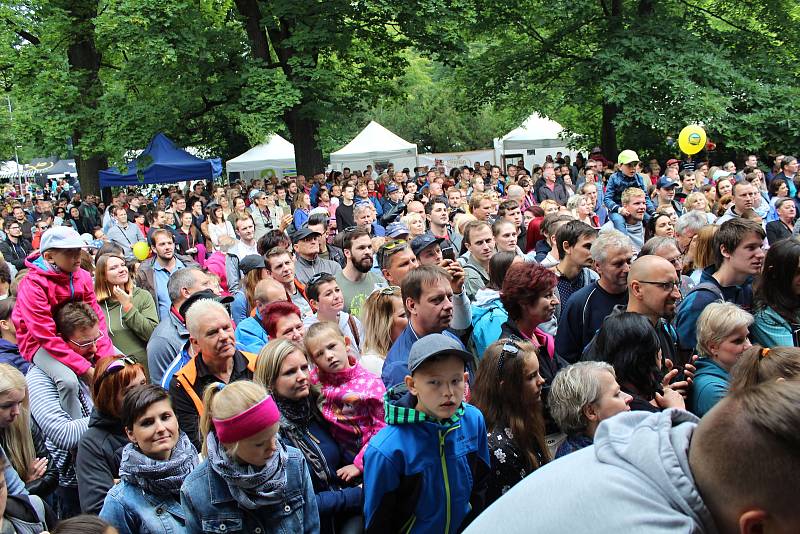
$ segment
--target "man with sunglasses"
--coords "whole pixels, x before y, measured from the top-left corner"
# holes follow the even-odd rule
[[[344,297],[344,311],[359,317],[362,305],[375,288],[386,285],[386,280],[372,272],[373,264],[373,246],[369,231],[361,227],[346,228],[344,233],[343,246],[346,262],[344,269],[336,272],[335,277]]]
[[[325,273],[334,274],[341,270],[339,264],[333,261],[320,258],[320,244],[321,234],[304,225],[290,235],[296,259],[295,268],[295,275],[297,279],[301,284],[306,285],[313,276],[319,273]]]
[[[5,228],[6,238],[0,242],[0,252],[5,260],[14,266],[18,271],[25,268],[25,260],[33,249],[31,242],[23,237],[22,225],[15,219],[5,222]]]

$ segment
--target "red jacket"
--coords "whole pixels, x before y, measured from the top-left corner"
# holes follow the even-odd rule
[[[62,304],[68,301],[82,301],[88,303],[95,311],[99,319],[98,329],[105,335],[97,342],[97,357],[112,356],[115,352],[107,332],[104,315],[97,303],[91,275],[82,268],[73,273],[54,272],[37,251],[26,259],[25,264],[30,270],[19,283],[17,303],[12,313],[12,320],[16,328],[20,353],[27,361],[31,361],[39,348],[43,348],[52,356],[80,376],[93,365],[76,352],[57,333],[53,316],[56,309]]]

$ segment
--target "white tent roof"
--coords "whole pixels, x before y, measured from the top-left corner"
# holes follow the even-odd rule
[[[528,149],[558,147],[564,146],[565,141],[559,138],[559,133],[564,129],[561,125],[547,118],[534,113],[534,114],[527,118],[521,126],[511,131],[500,139],[502,149],[506,151],[517,149]]]
[[[226,168],[228,172],[234,172],[257,171],[270,168],[284,168],[288,169],[295,168],[295,159],[294,146],[289,142],[277,134],[272,134],[267,141],[250,149],[244,153],[226,162]]]
[[[372,120],[355,138],[341,149],[331,154],[331,163],[346,163],[354,161],[365,161],[401,158],[416,158],[417,152],[417,146],[404,140],[376,122]]]

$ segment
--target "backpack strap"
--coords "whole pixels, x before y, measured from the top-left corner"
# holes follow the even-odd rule
[[[357,326],[353,317],[352,314],[348,314],[348,318],[347,322],[354,337],[355,344],[360,348],[360,337],[358,331]]]
[[[691,289],[684,298],[684,301],[690,295],[697,291],[708,291],[714,294],[718,298],[716,300],[725,301],[722,291],[718,285],[712,282],[702,282],[698,284]]]

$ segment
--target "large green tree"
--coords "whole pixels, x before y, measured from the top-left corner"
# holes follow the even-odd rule
[[[474,82],[468,85],[475,97],[501,105],[540,111],[562,122],[583,146],[598,144],[612,157],[620,147],[655,150],[666,149],[666,140],[689,122],[704,122],[710,135],[728,149],[786,149],[800,142],[800,124],[790,118],[800,95],[797,62],[799,46],[796,2],[783,0],[519,0],[476,2],[479,23],[471,28],[472,42],[469,54],[463,60],[466,75]]]

